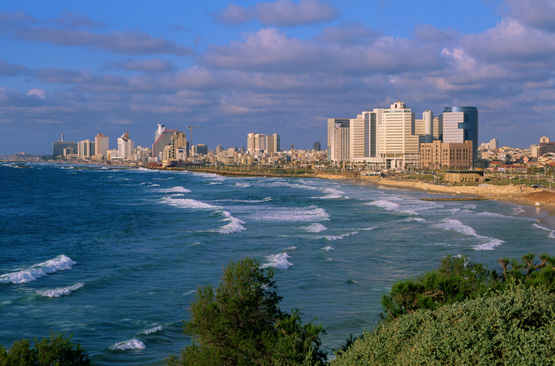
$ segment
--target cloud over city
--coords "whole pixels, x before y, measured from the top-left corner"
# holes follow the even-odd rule
[[[66,10],[43,17],[26,9],[0,13],[0,35],[3,42],[12,46],[53,48],[43,59],[26,59],[22,53],[5,53],[0,56],[0,127],[5,128],[18,125],[24,132],[56,125],[47,133],[57,137],[63,130],[77,141],[101,132],[121,135],[121,121],[128,121],[127,128],[143,146],[150,144],[156,123],[182,129],[189,123],[203,125],[207,145],[243,146],[246,133],[256,130],[281,133],[283,142],[308,147],[317,140],[325,144],[325,117],[352,117],[369,108],[389,106],[400,96],[417,115],[430,108],[437,114],[448,105],[474,105],[480,110],[480,139],[498,138],[514,144],[518,137],[530,145],[541,134],[554,134],[552,111],[555,104],[555,20],[555,9],[550,1],[504,1],[498,8],[498,17],[488,27],[474,32],[426,23],[419,19],[408,33],[400,34],[353,17],[338,2],[310,0],[279,0],[252,4],[228,3],[215,11],[206,9],[204,22],[210,22],[222,32],[229,30],[229,36],[220,38],[194,31],[175,30],[174,23],[167,22],[167,34],[135,26],[115,26],[108,15],[102,17]],[[55,52],[85,58],[86,63],[55,62]],[[515,127],[524,123],[530,127],[513,138]],[[42,145],[46,154],[51,140]],[[195,28],[183,23],[183,29]]]

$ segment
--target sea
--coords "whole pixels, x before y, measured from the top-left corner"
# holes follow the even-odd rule
[[[69,164],[0,162],[0,344],[7,348],[20,338],[47,337],[52,331],[69,335],[87,351],[95,365],[164,365],[169,354],[178,354],[192,339],[183,334],[183,320],[188,319],[188,309],[199,286],[218,285],[225,266],[247,256],[274,270],[283,310],[300,309],[304,321],[323,325],[326,331],[321,344],[330,356],[351,334],[357,336],[379,324],[381,310],[380,299],[396,281],[421,275],[438,267],[442,257],[464,255],[493,269],[500,268],[496,262],[503,257],[518,258],[529,252],[555,254],[555,226],[543,209],[496,201],[423,201],[422,198],[451,197],[424,192],[394,189],[356,182],[306,178],[225,177],[210,174]]]

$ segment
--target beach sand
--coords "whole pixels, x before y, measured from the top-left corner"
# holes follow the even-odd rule
[[[482,199],[503,201],[523,206],[527,214],[536,218],[540,217],[542,222],[547,224],[551,227],[555,227],[555,192],[538,188],[533,188],[523,185],[509,185],[501,186],[491,185],[469,186],[453,186],[441,184],[433,184],[420,181],[402,180],[372,177],[362,177],[355,180],[360,183],[367,183],[385,187],[404,189],[411,189],[430,192],[431,193],[442,193],[451,195],[474,196]]]

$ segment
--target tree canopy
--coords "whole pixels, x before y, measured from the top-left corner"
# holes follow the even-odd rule
[[[282,299],[278,294],[271,268],[263,269],[256,260],[246,258],[237,262],[233,262],[225,269],[222,280],[216,289],[209,285],[199,288],[189,311],[190,319],[184,322],[185,334],[193,336],[193,344],[182,350],[180,357],[170,356],[169,365],[321,365],[325,364],[326,354],[320,350],[320,335],[323,331],[322,327],[309,323],[303,325],[299,311],[283,312],[278,306]]]

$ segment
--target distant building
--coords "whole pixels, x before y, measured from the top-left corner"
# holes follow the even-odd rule
[[[105,136],[101,133],[95,136],[95,152],[94,154],[96,159],[100,160],[102,159],[106,159],[108,150],[109,150],[109,137]]]
[[[155,132],[155,137],[154,142],[152,146],[152,156],[155,158],[163,159],[164,147],[172,143],[172,137],[174,132],[180,132],[176,129],[166,129],[164,124],[157,124],[158,128]]]
[[[280,151],[280,137],[278,134],[274,133],[273,135],[267,135],[266,138],[266,152],[270,154],[274,154]]]
[[[331,161],[336,163],[349,161],[350,155],[350,120],[346,119],[328,118],[328,159]]]
[[[78,157],[81,159],[91,159],[95,154],[95,143],[90,141],[91,140],[87,139],[78,142]]]
[[[129,133],[125,132],[121,137],[117,139],[117,147],[118,145],[117,151],[118,151],[117,155],[119,159],[128,160],[133,160],[134,158],[134,143],[129,137]]]
[[[197,145],[193,147],[195,151],[195,154],[203,156],[208,154],[208,147],[204,144],[197,144]]]
[[[224,151],[224,150],[223,146],[219,145],[217,145],[215,150],[216,152],[216,154],[218,154]]]
[[[467,169],[471,168],[473,164],[472,157],[472,141],[468,140],[463,143],[445,143],[438,140],[431,143],[424,143],[420,145],[420,169]]]
[[[478,156],[477,152],[478,146],[478,111],[476,107],[464,106],[459,107],[445,107],[442,115],[443,129],[443,136],[442,141],[446,143],[463,143],[468,140],[471,140],[473,144],[473,153],[472,158],[473,162],[477,162]]]
[[[540,138],[540,141],[538,153],[538,157],[544,155],[548,153],[555,153],[555,142],[551,142],[550,138],[545,136],[544,136]]]
[[[60,140],[56,142],[53,143],[53,154],[51,154],[55,157],[65,157],[68,155],[73,154],[77,154],[78,146],[77,148],[77,143],[69,141],[64,141],[64,136],[62,133]]]
[[[401,100],[391,105],[389,109],[383,110],[382,123],[379,133],[379,141],[378,148],[381,160],[385,162],[385,168],[391,168],[404,169],[410,166],[414,166],[419,164],[419,136],[414,134],[414,125],[415,119],[411,109],[406,106]]]
[[[316,151],[321,151],[321,143],[317,141],[317,143],[316,141],[313,145],[313,150]]]

